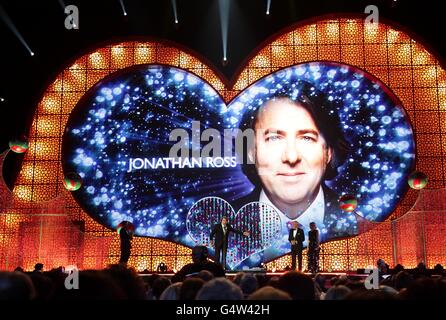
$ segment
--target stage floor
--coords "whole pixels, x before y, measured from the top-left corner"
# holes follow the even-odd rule
[[[266,276],[271,278],[276,276],[279,277],[290,271],[270,272],[247,270],[242,271],[236,271],[226,272],[226,277],[231,278],[235,277],[240,272],[257,274]],[[343,276],[363,278],[367,278],[368,274],[360,274],[355,271],[345,272],[321,272],[317,273],[317,274],[331,278],[332,277]],[[153,272],[151,273],[138,273],[142,277],[149,277],[155,274],[170,278],[176,273],[159,273]],[[312,274],[304,272],[304,273],[312,277]]]

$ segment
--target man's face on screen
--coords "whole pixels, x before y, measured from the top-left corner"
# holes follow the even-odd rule
[[[271,201],[277,205],[308,207],[316,196],[327,165],[331,158],[331,150],[327,148],[325,140],[315,123],[310,113],[301,105],[286,99],[278,99],[269,102],[260,109],[255,127],[256,136],[255,150],[250,150],[250,157],[255,156],[255,164],[264,189]]]

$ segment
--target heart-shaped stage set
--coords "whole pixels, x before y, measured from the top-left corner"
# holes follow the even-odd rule
[[[398,66],[381,59],[395,59],[403,48],[399,44],[412,44],[410,36],[386,24],[378,24],[377,29],[367,30],[361,18],[345,18],[323,18],[285,30],[263,45],[242,67],[232,82],[227,81],[201,59],[171,43],[161,41],[120,43],[106,46],[88,53],[67,66],[45,92],[37,109],[22,170],[13,191],[13,199],[1,206],[5,213],[12,212],[19,225],[32,202],[35,207],[64,195],[63,213],[80,225],[86,240],[81,245],[82,256],[76,256],[76,265],[99,267],[116,258],[118,243],[116,239],[100,250],[88,245],[91,236],[111,237],[121,221],[131,221],[135,227],[135,243],[130,263],[141,269],[154,270],[162,260],[177,270],[189,260],[190,247],[199,244],[209,245],[210,230],[225,214],[236,228],[250,231],[250,237],[231,235],[227,263],[231,269],[250,268],[272,261],[289,253],[289,222],[297,218],[284,211],[278,194],[295,194],[308,202],[301,222],[307,235],[309,221],[317,220],[326,257],[325,269],[348,270],[370,265],[378,255],[397,262],[399,258],[395,250],[384,244],[366,245],[359,241],[362,232],[390,225],[389,216],[400,217],[412,207],[417,195],[415,190],[410,190],[407,182],[416,165],[416,160],[428,156],[429,149],[420,144],[415,148],[416,137],[413,129],[424,119],[401,87],[402,82],[413,90],[424,90],[427,71],[409,80],[401,76],[406,70],[414,70],[414,60]],[[317,179],[299,180],[310,175],[319,159],[313,158],[297,177],[276,178],[267,174],[259,174],[256,181],[248,173],[259,166],[244,167],[248,149],[237,150],[237,133],[249,129],[266,103],[282,99],[301,103],[304,99],[319,101],[320,116],[313,119],[320,134],[328,142],[327,160]],[[267,170],[284,161],[278,148],[255,155]],[[63,178],[73,173],[78,175],[82,187],[67,194],[62,185]],[[436,61],[419,43],[411,45],[412,55],[428,61]],[[367,55],[372,44],[376,50],[387,50],[387,57]],[[346,196],[356,203],[348,210],[341,206],[340,199]],[[299,192],[315,184],[313,197],[301,197]],[[312,145],[314,138],[305,134],[298,143]],[[28,245],[18,242],[11,238],[11,248]],[[392,242],[395,246],[406,243],[408,239]],[[370,255],[360,253],[371,248],[376,251]],[[358,225],[359,220],[368,223],[367,229]],[[370,236],[367,241],[375,243],[378,237]],[[332,171],[331,177],[325,175],[330,164]],[[288,123],[287,114],[278,123]],[[278,264],[283,269],[288,258]],[[308,147],[301,154],[305,158]],[[60,147],[62,152],[51,152]],[[335,148],[343,153],[333,153]]]

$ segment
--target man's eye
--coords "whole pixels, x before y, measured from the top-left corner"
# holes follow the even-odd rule
[[[280,140],[281,138],[280,136],[276,135],[274,136],[268,136],[266,139],[266,141],[271,141],[271,142]]]
[[[309,136],[302,136],[302,137],[301,139],[307,142],[314,142],[317,140],[313,137]]]

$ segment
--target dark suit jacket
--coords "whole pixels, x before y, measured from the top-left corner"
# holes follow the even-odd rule
[[[302,248],[303,247],[303,243],[305,240],[305,238],[304,231],[298,227],[296,235],[294,237],[294,230],[296,229],[290,229],[289,234],[288,241],[296,240],[297,243],[295,244],[298,248]]]
[[[221,223],[214,225],[210,235],[210,238],[212,241],[215,235],[215,248],[223,246],[223,244],[227,245],[228,241],[229,233],[232,232],[242,235],[244,233],[240,231],[233,228],[228,222],[227,227],[226,235],[224,235],[223,229]]]
[[[316,226],[321,230],[325,228],[328,232],[320,234],[321,242],[334,239],[335,238],[346,237],[354,235],[358,233],[358,221],[356,220],[358,216],[355,215],[356,219],[350,222],[348,226],[344,224],[338,226],[338,221],[347,217],[351,213],[343,212],[339,205],[339,195],[323,184],[324,200],[325,200],[324,221],[324,226]],[[260,188],[256,188],[248,195],[236,200],[233,204],[234,209],[237,211],[244,205],[251,202],[258,202],[259,200],[261,190]]]
[[[124,229],[126,228],[121,228],[120,232],[119,232],[121,244],[121,247],[131,248],[131,244],[132,236]]]

